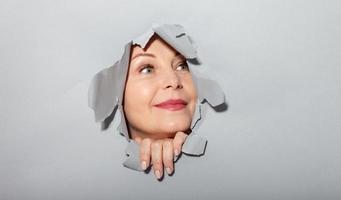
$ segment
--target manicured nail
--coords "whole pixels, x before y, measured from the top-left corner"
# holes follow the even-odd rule
[[[147,169],[147,166],[146,161],[142,161],[141,164],[142,169],[145,170]]]
[[[166,169],[166,170],[169,176],[172,172],[172,171],[168,166]]]
[[[179,150],[177,149],[176,148],[174,153],[176,157],[179,155]]]
[[[159,170],[157,170],[156,169],[155,174],[158,180],[159,179],[161,178],[161,174]]]

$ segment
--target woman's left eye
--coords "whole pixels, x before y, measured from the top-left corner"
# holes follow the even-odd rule
[[[181,70],[182,71],[189,71],[189,68],[186,62],[179,64],[176,69],[176,70],[180,70],[179,71]]]

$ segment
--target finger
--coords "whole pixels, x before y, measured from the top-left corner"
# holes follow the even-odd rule
[[[157,140],[153,142],[152,141],[151,148],[151,156],[153,167],[154,173],[158,180],[159,179],[162,177],[163,173],[162,155],[162,144],[161,140]]]
[[[140,144],[140,155],[141,167],[144,171],[145,170],[148,168],[150,162],[151,150],[150,151],[151,147],[152,140],[148,138],[146,138],[142,140]]]
[[[134,139],[139,145],[141,143],[142,139],[141,137],[135,137]]]
[[[165,140],[163,143],[163,148],[162,150],[163,154],[162,159],[163,157],[163,163],[165,167],[167,172],[169,175],[172,174],[173,170],[173,145],[172,140],[168,139],[170,140]]]
[[[188,135],[183,132],[177,132],[174,138],[173,143],[174,154],[175,156],[179,156],[180,152],[181,152],[182,146],[186,139]]]

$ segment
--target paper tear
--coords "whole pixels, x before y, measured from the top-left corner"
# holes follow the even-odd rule
[[[203,78],[199,78],[198,84],[198,88],[200,88],[198,91],[199,94],[198,95],[201,102],[205,100],[213,107],[215,107],[225,102],[225,96],[220,87],[216,82],[208,79]]]
[[[131,46],[137,44],[144,48],[150,39],[155,33],[185,57],[189,61],[189,65],[201,65],[197,55],[196,47],[193,41],[186,33],[184,29],[181,25],[159,25],[155,24],[143,34],[126,44],[123,55],[120,60],[112,66],[101,71],[95,75],[90,84],[88,95],[88,100],[89,106],[94,110],[96,122],[103,122],[113,111],[117,106],[121,116],[121,121],[117,129],[120,133],[124,135],[128,141],[126,152],[128,156],[123,165],[133,170],[141,171],[139,156],[139,146],[135,141],[130,139],[123,109],[123,98],[126,79],[128,71]],[[183,146],[182,152],[189,155],[195,155],[199,156],[204,154],[207,142],[207,140],[197,135],[197,130],[205,118],[207,110],[207,102],[212,108],[225,102],[225,96],[218,84],[211,80],[199,77],[192,73],[193,81],[195,82],[198,98],[196,108],[191,125],[192,132],[187,138]]]
[[[91,82],[90,87],[88,93],[88,102],[89,106],[94,110],[95,116],[95,121],[97,122],[102,121],[110,115],[117,103],[116,98],[118,95],[118,91],[112,88],[116,85],[114,77],[116,73],[117,69],[117,62],[114,65],[101,71],[95,75]],[[112,92],[107,92],[110,91]]]
[[[145,171],[141,168],[140,164],[139,151],[139,144],[133,140],[129,141],[131,142],[128,142],[125,152],[126,153],[128,157],[127,158],[124,162],[123,165],[128,168],[139,171]]]
[[[190,155],[200,156],[204,154],[207,142],[207,140],[193,133],[189,135],[186,140],[182,147],[182,152],[183,152]]]
[[[152,29],[147,30],[144,34],[143,34],[136,38],[132,40],[132,44],[134,45],[138,45],[142,48],[144,49],[147,44],[151,38],[155,33]]]
[[[186,58],[189,59],[193,59],[197,57],[197,52],[190,40],[185,33],[185,32],[184,28],[180,25],[165,25],[161,26],[155,27],[152,29],[164,40]],[[180,35],[182,35],[182,37],[176,37]]]

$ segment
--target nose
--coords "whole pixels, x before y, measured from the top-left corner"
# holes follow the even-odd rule
[[[163,80],[164,89],[171,88],[175,89],[179,89],[183,88],[182,81],[181,82],[181,77],[179,77],[179,73],[178,75],[172,68],[171,70],[167,70],[164,75]]]

